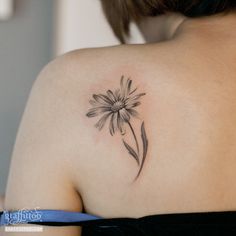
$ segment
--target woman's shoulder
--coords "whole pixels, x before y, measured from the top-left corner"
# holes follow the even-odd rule
[[[149,70],[150,71],[154,70],[160,72],[166,68],[166,62],[172,57],[168,46],[156,45],[154,52],[149,45],[143,45],[120,45],[97,48],[88,48],[73,50],[57,57],[46,65],[42,70],[36,81],[38,80],[50,85],[55,84],[62,84],[66,87],[70,86],[75,87],[75,84],[79,85],[77,89],[86,87],[104,80],[114,81],[114,75],[126,73],[128,75],[132,75],[136,76],[138,73],[142,74]],[[155,62],[154,67],[152,67],[154,60]]]

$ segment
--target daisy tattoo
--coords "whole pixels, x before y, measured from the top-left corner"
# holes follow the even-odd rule
[[[89,101],[92,106],[86,115],[89,117],[101,116],[100,120],[94,126],[100,130],[104,127],[107,120],[109,120],[109,131],[112,136],[118,131],[124,137],[127,132],[126,130],[128,127],[134,139],[136,147],[134,148],[129,145],[123,138],[122,140],[125,147],[130,155],[134,158],[138,165],[139,169],[135,179],[136,180],[139,176],[143,167],[146,158],[148,147],[148,141],[143,121],[141,127],[142,153],[140,153],[140,148],[138,140],[134,130],[131,124],[131,117],[139,117],[138,112],[134,108],[141,104],[140,99],[145,93],[136,94],[137,88],[133,90],[131,89],[132,85],[132,81],[129,77],[125,82],[123,75],[120,80],[120,88],[114,91],[108,90],[107,91],[106,95],[102,94],[93,94],[93,99]]]

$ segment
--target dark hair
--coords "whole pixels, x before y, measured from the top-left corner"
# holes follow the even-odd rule
[[[186,16],[191,17],[197,17],[211,15],[222,12],[228,11],[236,7],[236,0],[101,0],[103,9],[107,19],[111,26],[115,34],[123,44],[125,41],[124,37],[129,35],[129,26],[131,21],[138,22],[142,18],[146,16],[154,16],[167,13],[165,12],[178,12]]]

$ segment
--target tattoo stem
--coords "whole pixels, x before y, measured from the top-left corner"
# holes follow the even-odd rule
[[[137,151],[138,157],[139,155],[139,145],[137,139],[137,138],[134,131],[132,126],[129,121],[127,122],[130,128],[135,140]]]

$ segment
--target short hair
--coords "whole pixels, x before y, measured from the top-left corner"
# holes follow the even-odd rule
[[[177,12],[182,14],[188,17],[196,17],[207,16],[223,12],[228,12],[236,7],[236,0],[101,0],[103,10],[107,19],[111,26],[115,35],[117,36],[121,43],[125,43],[125,36],[129,36],[130,21],[138,22],[141,19],[146,16],[155,16],[169,12]]]

